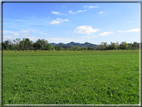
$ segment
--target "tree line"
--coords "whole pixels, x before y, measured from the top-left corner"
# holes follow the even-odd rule
[[[108,42],[100,42],[102,43],[95,48],[91,47],[85,47],[71,46],[73,47],[69,46],[68,46],[64,48],[60,46],[51,46],[50,42],[49,44],[48,41],[43,39],[39,39],[35,42],[32,41],[28,38],[24,38],[21,40],[18,38],[17,38],[13,40],[13,42],[9,40],[5,40],[7,41],[2,42],[2,49],[5,50],[19,50],[17,51],[22,50],[75,50],[73,51],[78,50],[76,51],[85,50],[115,50],[128,49],[126,50],[130,49],[128,50],[135,49],[139,49],[139,43],[135,42],[131,43],[122,42],[119,44],[118,42],[114,43],[116,42],[112,42],[109,44],[106,43]]]
[[[131,43],[121,42],[121,44],[117,43],[119,42],[114,43],[116,42],[111,42],[109,46],[107,43],[108,42],[101,42],[101,44],[95,49],[98,50],[113,50],[122,49],[120,50],[124,49],[128,50],[129,49],[130,50],[139,49],[139,43],[135,42]]]

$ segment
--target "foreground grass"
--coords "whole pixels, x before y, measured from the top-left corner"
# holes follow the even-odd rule
[[[139,102],[139,54],[138,50],[129,50],[125,51],[120,50],[116,51],[97,51],[87,52],[59,51],[60,52],[54,51],[26,51],[22,52],[8,51],[3,51],[3,103],[6,104],[138,104]]]

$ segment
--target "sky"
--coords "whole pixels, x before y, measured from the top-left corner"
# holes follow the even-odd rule
[[[65,43],[74,42],[83,43],[87,42],[95,44],[99,44],[102,42],[106,42],[110,45],[110,42],[118,42],[120,43],[125,41],[126,43],[140,42],[140,3],[3,3],[3,41],[8,40],[12,41],[13,39],[20,38],[21,40],[24,38],[28,38],[34,42],[39,39],[44,39],[51,43]]]

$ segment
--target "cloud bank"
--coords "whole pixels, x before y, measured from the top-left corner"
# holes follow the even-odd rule
[[[49,24],[58,24],[65,21],[70,21],[67,19],[56,18],[56,20],[54,20]]]
[[[99,34],[101,36],[105,36],[111,34],[115,34],[111,32],[101,32],[103,33]]]
[[[86,6],[83,7],[87,8],[98,8],[98,6],[91,6],[86,5]]]
[[[84,12],[88,10],[78,10],[77,12],[73,12],[72,10],[67,11],[71,14],[76,14],[80,12]]]
[[[62,15],[66,15],[68,14],[59,13],[61,12],[51,11],[52,14]]]
[[[119,32],[139,32],[141,30],[138,28],[134,28],[134,29],[122,31],[122,30],[117,31]]]
[[[90,35],[93,33],[98,32],[96,31],[100,31],[100,29],[93,29],[92,26],[88,26],[84,25],[85,26],[80,26],[75,29],[75,33],[80,33]]]

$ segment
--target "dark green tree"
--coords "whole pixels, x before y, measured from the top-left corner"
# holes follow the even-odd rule
[[[120,45],[120,49],[128,49],[128,44],[126,42],[122,42]]]

